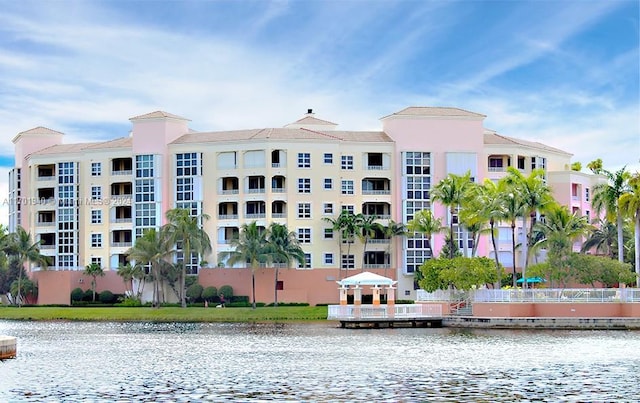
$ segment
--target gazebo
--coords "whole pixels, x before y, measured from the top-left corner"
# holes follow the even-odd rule
[[[393,306],[395,302],[395,285],[397,281],[391,279],[371,272],[362,272],[357,274],[336,282],[340,287],[340,305],[347,305],[347,298],[349,290],[353,288],[354,301],[354,305],[361,305],[362,301],[362,286],[370,286],[373,293],[373,305],[376,306],[380,305],[380,297],[381,287],[386,287],[387,295],[387,305]]]

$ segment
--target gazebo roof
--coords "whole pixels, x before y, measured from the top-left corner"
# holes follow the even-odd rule
[[[391,286],[397,283],[397,281],[391,279],[374,273],[368,272],[363,272],[336,282],[341,286],[348,286],[365,285],[374,286],[378,285]]]

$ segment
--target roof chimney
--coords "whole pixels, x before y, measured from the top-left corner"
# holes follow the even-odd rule
[[[313,110],[312,109],[308,109],[307,112],[307,114],[312,114],[313,112]]]

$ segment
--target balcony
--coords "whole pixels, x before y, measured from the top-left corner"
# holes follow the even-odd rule
[[[246,219],[262,219],[266,217],[266,214],[264,213],[249,213],[245,214],[245,216]]]
[[[219,214],[218,217],[219,220],[237,220],[239,217],[239,215],[235,214]]]
[[[110,247],[115,248],[128,248],[132,247],[132,242],[111,242],[110,245]]]
[[[220,190],[218,193],[218,194],[223,195],[235,195],[239,194],[239,189],[230,189],[226,190]]]
[[[132,223],[132,217],[129,217],[125,218],[114,218],[109,221],[112,223],[117,224],[128,223]]]
[[[132,170],[114,170],[110,172],[112,176],[130,176],[133,174]]]

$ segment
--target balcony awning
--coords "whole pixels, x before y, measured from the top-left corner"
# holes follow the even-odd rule
[[[354,286],[358,285],[379,286],[390,286],[394,285],[398,282],[391,279],[374,273],[368,272],[363,272],[356,275],[348,277],[340,281],[335,281],[341,286]]]

